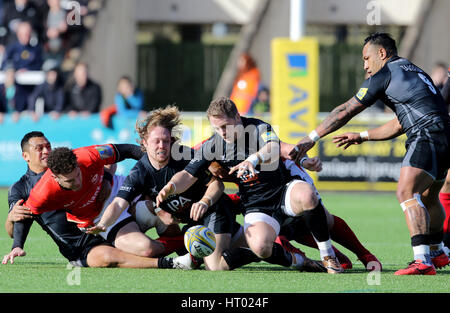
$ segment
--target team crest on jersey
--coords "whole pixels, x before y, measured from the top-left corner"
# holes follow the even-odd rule
[[[360,88],[360,89],[357,94],[356,97],[360,100],[362,100],[366,94],[368,90],[368,88]]]
[[[278,139],[277,135],[273,132],[272,131],[268,131],[266,132],[261,134],[262,139],[263,137],[264,142],[268,142],[274,140],[278,140]]]
[[[98,178],[98,174],[96,174],[91,178],[91,182],[94,184],[97,183]]]
[[[114,156],[114,152],[112,147],[108,145],[101,145],[103,146],[98,146],[94,148],[98,151],[101,158],[102,159],[106,159],[110,158]]]

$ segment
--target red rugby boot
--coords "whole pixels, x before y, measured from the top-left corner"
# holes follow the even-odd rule
[[[424,262],[420,260],[416,260],[411,262],[407,268],[403,269],[401,269],[395,272],[394,275],[436,275],[436,271],[434,265],[427,265],[423,263]]]

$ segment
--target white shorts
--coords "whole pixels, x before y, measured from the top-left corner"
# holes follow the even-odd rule
[[[313,180],[306,171],[297,165],[291,160],[284,160],[285,167],[290,171],[291,176],[298,177],[301,179],[295,179],[288,183],[284,198],[284,206],[282,206],[282,210],[284,214],[290,217],[295,217],[298,216],[294,214],[290,204],[290,194],[293,187],[298,183],[306,183],[310,185],[314,188],[317,198],[321,201],[320,195],[317,189],[314,184]],[[280,224],[276,219],[269,215],[264,213],[258,212],[252,212],[245,215],[244,220],[244,232],[251,225],[257,222],[263,222],[271,226],[275,231],[278,237],[280,229]]]
[[[280,225],[278,221],[271,216],[264,213],[258,212],[253,212],[246,214],[244,218],[244,231],[246,231],[248,227],[252,225],[257,222],[263,222],[271,226],[274,230],[277,236],[279,236],[278,235],[280,231]]]
[[[113,177],[113,184],[110,195],[103,205],[103,208],[101,212],[94,221],[96,225],[100,220],[105,210],[113,200],[116,196],[121,186],[125,180],[127,176],[115,175]],[[132,216],[129,212],[128,214],[128,208],[126,208],[121,214],[114,224],[107,228],[105,232],[101,232],[98,234],[106,240],[109,233],[114,227],[116,225],[125,219]]]
[[[321,199],[320,195],[316,187],[315,187],[313,179],[310,176],[305,170],[297,165],[294,161],[290,160],[285,160],[284,163],[285,167],[290,171],[291,176],[296,176],[298,177],[305,182],[311,185],[314,189],[316,193],[318,199]]]

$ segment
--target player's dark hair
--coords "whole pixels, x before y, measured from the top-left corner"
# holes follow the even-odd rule
[[[238,113],[238,112],[237,108],[235,104],[230,98],[224,97],[220,97],[218,98],[213,100],[210,104],[206,112],[208,117],[213,116],[226,116],[231,118],[235,118]]]
[[[364,41],[364,46],[368,43],[375,45],[377,45],[382,47],[386,50],[388,58],[389,57],[395,55],[397,55],[397,49],[395,40],[394,40],[390,34],[386,33],[377,32],[368,36]]]
[[[29,141],[31,138],[40,137],[45,137],[45,136],[42,132],[38,131],[32,131],[26,134],[25,134],[21,141],[21,149],[23,153],[27,148]]]
[[[78,166],[77,158],[74,152],[70,149],[66,147],[59,147],[52,150],[49,154],[47,159],[47,163],[48,167],[55,175],[62,174],[68,174],[75,170]]]

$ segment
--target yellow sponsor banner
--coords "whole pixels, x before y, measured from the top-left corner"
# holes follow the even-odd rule
[[[311,37],[306,37],[298,41],[292,41],[287,38],[276,38],[272,40],[272,82],[271,103],[272,125],[277,132],[280,139],[285,142],[292,143],[296,143],[316,127],[317,123],[319,92],[319,70],[318,66],[319,48],[317,40]],[[312,156],[317,154],[317,148],[315,147],[308,153]],[[316,179],[315,173],[312,173],[313,178]]]
[[[333,133],[321,139],[317,145],[319,150],[318,154],[322,161],[323,169],[319,174],[316,180],[316,185],[319,190],[353,190],[376,191],[395,191],[400,172],[402,162],[405,152],[405,146],[406,136],[403,135],[391,140],[383,141],[372,141],[366,142],[360,145],[353,145],[345,150],[332,142],[332,137],[347,132],[359,132],[380,126],[393,117],[390,115],[376,117],[368,113],[355,117],[345,126]]]
[[[308,172],[315,181],[316,187],[320,190],[378,191],[395,191],[403,157],[405,153],[405,146],[406,136],[402,135],[392,140],[384,141],[372,141],[359,145],[354,145],[345,150],[337,146],[332,141],[332,136],[348,132],[358,132],[377,127],[392,119],[394,115],[386,115],[374,116],[369,113],[362,113],[354,118],[346,125],[334,133],[322,138],[315,146],[316,152],[309,155],[318,155],[322,159],[323,169],[318,175],[314,172]],[[208,138],[212,134],[212,130],[204,112],[182,113],[182,119],[184,130],[181,136],[182,143],[189,146],[193,146]],[[232,183],[226,183],[226,187],[229,192],[236,190],[236,185]],[[268,116],[257,116],[267,122],[271,123],[270,115]],[[320,122],[322,118],[318,117],[317,121]],[[269,138],[271,134],[264,134]]]

